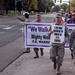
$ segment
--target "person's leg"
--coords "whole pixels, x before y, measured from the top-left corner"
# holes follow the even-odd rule
[[[26,48],[26,52],[29,53],[30,53],[30,48]]]
[[[57,65],[57,73],[60,73],[60,68],[62,65],[63,59],[65,52],[64,46],[63,45],[61,46],[58,47],[58,52]]]
[[[56,69],[56,47],[54,46],[53,45],[50,49],[50,59],[52,60],[53,64],[53,68]]]
[[[71,57],[73,60],[73,50],[71,50]]]
[[[34,58],[39,58],[39,53],[38,55],[39,48],[34,48],[35,56]]]
[[[44,53],[43,52],[43,48],[40,48],[41,54],[42,57]]]

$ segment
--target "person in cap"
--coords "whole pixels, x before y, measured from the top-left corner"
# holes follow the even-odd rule
[[[25,12],[23,13],[24,19],[21,19],[21,18],[17,16],[18,19],[23,22],[23,31],[22,31],[24,35],[24,28],[25,22],[30,22],[29,19],[29,13],[27,12]],[[27,49],[22,52],[24,53],[30,53],[30,48],[25,48]],[[23,34],[23,39],[25,37]],[[25,42],[25,39],[24,40]]]
[[[65,37],[64,41],[61,43],[51,43],[50,54],[50,59],[52,60],[53,64],[53,68],[56,69],[56,73],[59,74],[60,74],[60,68],[62,65],[63,60],[65,51],[65,47],[64,47],[66,42],[68,41],[68,37],[69,37],[68,31],[66,27],[66,25],[63,25],[62,21],[61,23],[61,18],[60,14],[57,14],[55,20],[55,22],[56,20],[55,25],[59,26],[58,25],[60,26],[65,26],[65,32],[63,33],[65,33],[64,37]],[[51,25],[49,29],[48,35],[51,36],[51,34],[55,33],[54,32],[52,29]]]
[[[40,13],[37,13],[36,16],[36,20],[31,21],[34,23],[43,23],[44,22],[41,18],[41,17]],[[35,55],[34,59],[39,58],[39,52],[38,54],[39,48],[33,48],[35,53]],[[40,48],[40,53],[42,57],[44,53],[43,51],[43,48]]]
[[[18,19],[23,22],[29,22],[29,13],[28,12],[24,12],[23,15],[25,19],[21,19],[21,18],[17,16]]]
[[[31,21],[34,22],[40,22],[38,23],[43,22],[45,21],[41,19],[41,15],[38,11],[38,13],[36,13],[36,20]]]

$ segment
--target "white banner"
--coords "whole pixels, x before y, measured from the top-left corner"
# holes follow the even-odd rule
[[[48,31],[51,24],[52,23],[27,23],[26,25],[25,23],[24,29],[25,43],[25,47],[37,47],[44,48],[45,47],[49,48],[50,46],[50,37],[48,35]],[[71,31],[75,28],[75,24],[68,24],[66,25],[69,31],[68,30],[70,36]],[[65,46],[67,49],[69,46],[69,42],[67,42]],[[63,38],[64,40],[64,37]],[[63,40],[62,39],[62,41],[63,41]]]
[[[64,42],[65,39],[64,34],[65,30],[65,26],[64,25],[58,26],[60,25],[53,25],[51,26],[53,33],[52,35],[51,33],[50,43],[60,43]]]
[[[50,36],[48,36],[48,32],[50,25],[50,23],[30,23],[26,24],[24,29],[25,31],[24,30],[25,34],[25,47],[42,47],[40,48],[45,47],[50,47]]]

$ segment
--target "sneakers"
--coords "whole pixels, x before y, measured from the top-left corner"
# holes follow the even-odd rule
[[[54,63],[53,68],[56,69],[56,61],[54,61]]]
[[[35,56],[34,59],[39,58],[39,56]]]
[[[43,50],[41,50],[41,56],[43,56]]]
[[[60,75],[60,66],[58,66],[57,69],[56,74],[59,75]]]
[[[30,53],[30,50],[25,50],[27,51],[23,52],[24,53]]]
[[[73,54],[71,54],[71,59],[73,59]]]
[[[39,58],[39,56],[38,52],[35,52],[35,56],[34,59]]]

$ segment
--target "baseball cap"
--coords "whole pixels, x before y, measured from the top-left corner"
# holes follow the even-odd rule
[[[57,14],[56,17],[57,19],[57,17],[61,17],[61,14]]]
[[[30,14],[28,12],[24,12],[23,15],[27,14],[28,15]]]

